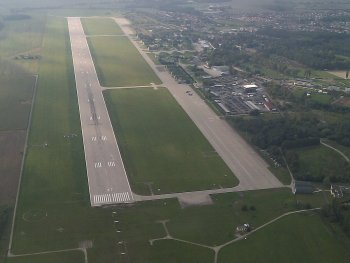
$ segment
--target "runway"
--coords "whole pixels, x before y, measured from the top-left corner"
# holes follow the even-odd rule
[[[115,135],[102,93],[103,88],[100,86],[84,31],[81,23],[80,18],[74,17],[67,18],[70,37],[78,101],[86,164],[91,206],[99,206],[108,204],[123,203],[129,203],[134,201],[134,199],[126,173]]]
[[[120,19],[115,19],[116,22],[127,36],[143,57],[156,73],[163,83],[162,85],[167,88],[181,106],[204,135],[239,180],[239,186],[234,188],[222,189],[215,190],[211,193],[220,192],[241,191],[284,187],[279,181],[268,169],[268,165],[255,151],[224,119],[220,119],[195,91],[191,97],[185,92],[192,89],[187,85],[177,83],[175,79],[166,71],[159,71],[157,67],[147,54],[143,51],[135,40],[134,36],[128,35],[129,25],[120,22]],[[137,196],[137,200],[142,200],[142,196]],[[146,197],[143,199],[147,200],[150,198]]]

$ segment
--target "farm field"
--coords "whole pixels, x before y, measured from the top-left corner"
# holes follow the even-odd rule
[[[4,132],[0,132],[0,183],[0,204],[8,204],[6,205],[14,204],[16,196],[19,176],[20,174],[21,163],[23,156],[23,150],[25,141],[26,133],[25,131],[8,131]]]
[[[321,181],[326,177],[329,177],[331,181],[335,178],[341,181],[349,180],[349,165],[337,152],[322,145],[318,146],[306,147],[294,151],[299,155],[299,167],[298,174],[297,178],[303,180],[303,175],[307,175],[310,179],[311,176],[314,180]]]
[[[0,32],[0,55],[1,59],[10,61],[19,65],[32,74],[37,74],[40,59],[30,59],[21,57],[21,55],[36,55],[40,56],[41,51],[42,39],[44,33],[45,21],[45,16],[35,14],[31,14],[25,19],[11,19],[11,17],[4,19],[4,28]]]
[[[150,85],[150,83],[161,84],[159,79],[147,63],[138,52],[136,48],[132,44],[127,37],[122,37],[94,37],[88,38],[89,47],[92,54],[96,69],[101,85],[108,87],[129,86]]]
[[[303,214],[292,215],[284,218],[251,235],[247,239],[234,243],[223,248],[219,255],[219,263],[232,262],[232,258],[239,258],[239,263],[252,262],[287,262],[315,262],[319,263],[338,262],[348,262],[350,258],[350,254],[348,248],[350,244],[348,239],[344,239],[339,231],[324,223],[319,215],[314,213],[307,213]]]
[[[115,21],[110,18],[83,18],[81,19],[83,26],[86,35],[120,35],[124,34],[120,27],[118,25]]]
[[[35,82],[35,76],[30,75],[18,66],[10,62],[2,62],[0,65],[0,88],[1,86],[0,95],[0,131],[15,130],[24,130],[27,128],[33,93]]]
[[[238,181],[226,165],[171,95],[164,87],[156,90],[150,88],[109,90],[104,93],[115,132],[118,137],[123,158],[133,190],[137,193],[147,195],[151,194],[150,189],[156,194],[208,189],[223,187],[230,187],[237,185]]]

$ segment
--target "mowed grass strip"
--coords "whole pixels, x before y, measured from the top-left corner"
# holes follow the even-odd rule
[[[290,189],[280,189],[221,194],[212,196],[213,204],[204,206],[192,206],[182,209],[177,200],[173,199],[139,202],[126,209],[119,207],[113,215],[113,220],[118,220],[117,227],[123,231],[118,236],[118,241],[124,241],[127,245],[129,262],[150,262],[154,263],[169,262],[209,262],[214,262],[211,249],[203,249],[194,245],[188,246],[181,242],[166,240],[157,241],[150,245],[149,240],[167,236],[159,220],[168,220],[167,224],[170,235],[176,238],[212,246],[220,245],[236,238],[236,227],[245,223],[249,223],[255,228],[286,212],[301,209],[307,205],[313,207],[319,207],[326,203],[324,193],[320,193],[313,195],[293,195]],[[327,247],[321,247],[312,252],[316,253],[320,249],[327,249]],[[240,262],[240,257],[233,257],[236,262]],[[337,244],[343,244],[340,239]]]
[[[149,85],[152,83],[159,84],[160,80],[127,37],[90,37],[88,41],[91,53],[92,54],[99,80],[102,86],[111,87]]]
[[[117,23],[111,18],[82,18],[81,21],[86,35],[120,35],[124,34],[123,32]]]
[[[85,261],[84,255],[82,251],[70,251],[66,252],[54,253],[38,255],[34,255],[22,257],[12,257],[6,260],[6,262],[11,263],[29,263],[33,262],[38,263],[60,263],[65,262],[84,263]]]
[[[95,210],[90,207],[85,165],[74,77],[67,24],[66,19],[50,18],[48,22],[43,47],[43,58],[41,65],[28,146],[15,223],[13,248],[12,253],[17,254],[76,248],[81,241],[99,239],[95,246],[105,246],[112,243],[111,239],[114,234],[112,230],[109,212],[107,220],[107,211]],[[73,257],[72,260],[63,262],[76,262]],[[98,238],[104,235],[104,239]]]
[[[135,192],[141,194],[150,194],[149,188],[150,186],[155,194],[200,190],[235,186],[238,181],[227,166],[187,115],[165,88],[155,90],[151,88],[141,88],[137,89],[127,89],[108,91],[104,93],[113,125],[121,147],[123,158],[132,187]]]
[[[342,236],[343,234],[326,224],[318,214],[310,213],[292,215],[282,219],[251,235],[246,240],[242,240],[225,247],[219,253],[218,262],[223,263],[231,263],[233,258],[238,259],[240,263],[261,262],[261,263],[282,262],[288,263],[297,262],[319,263],[338,262],[349,262],[350,258],[349,246],[350,244],[349,240]]]

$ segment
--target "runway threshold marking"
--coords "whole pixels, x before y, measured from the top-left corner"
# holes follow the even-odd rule
[[[130,197],[129,192],[123,192],[121,193],[115,193],[109,194],[95,195],[93,196],[93,200],[94,204],[113,203],[119,203],[126,202],[130,201]]]

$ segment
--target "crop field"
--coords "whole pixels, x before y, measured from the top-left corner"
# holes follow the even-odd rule
[[[112,122],[121,147],[123,159],[134,191],[141,194],[151,194],[149,188],[152,188],[154,193],[167,193],[235,186],[238,182],[230,170],[178,104],[164,87],[156,90],[149,88],[141,88],[139,89],[129,89],[106,91],[105,96]]]
[[[116,22],[110,18],[83,18],[81,19],[83,26],[86,35],[121,35],[124,33]]]
[[[348,249],[350,245],[349,240],[342,239],[342,234],[323,222],[319,215],[311,213],[292,215],[274,223],[248,237],[247,240],[242,240],[223,248],[219,255],[219,263],[232,262],[232,258],[239,258],[239,263],[258,262],[277,262],[315,262],[319,263],[338,262],[348,262],[350,259],[350,253]]]
[[[35,83],[35,77],[30,75],[18,66],[10,62],[2,61],[0,64],[0,120],[0,131],[9,130],[22,130],[26,129],[28,122],[28,118],[31,106],[33,91]]]
[[[5,20],[4,23],[5,24],[4,28],[0,33],[0,53],[2,57],[6,57],[13,56],[19,53],[28,52],[34,49],[41,47],[42,41],[42,37],[44,29],[45,21],[45,16],[35,15],[30,15],[27,19],[19,20]]]
[[[306,174],[310,176],[316,180],[322,181],[324,177],[336,178],[339,180],[344,180],[346,177],[349,181],[349,165],[344,158],[340,156],[337,152],[322,145],[318,145],[320,146],[306,147],[295,151],[299,156],[299,173],[301,176]]]
[[[160,81],[154,72],[132,44],[127,37],[92,37],[88,39],[90,49],[92,54],[96,69],[101,85],[108,87],[129,86],[150,85],[150,83],[160,84]]]

